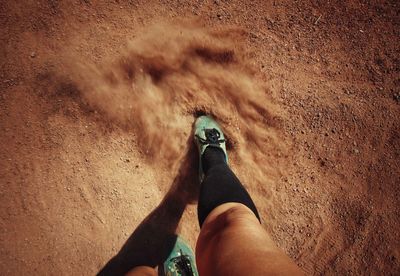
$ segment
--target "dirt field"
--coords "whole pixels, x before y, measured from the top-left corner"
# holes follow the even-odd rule
[[[215,114],[228,134],[231,166],[254,198],[265,226],[279,246],[293,258],[309,275],[398,275],[400,267],[400,5],[398,1],[105,1],[2,1],[0,7],[0,275],[94,275],[116,254],[145,217],[148,227],[136,232],[138,255],[147,256],[164,237],[159,231],[180,233],[194,247],[199,230],[195,201],[196,195],[195,152],[187,149],[194,115],[204,111]]]

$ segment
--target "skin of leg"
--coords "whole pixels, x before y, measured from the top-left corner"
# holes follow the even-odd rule
[[[126,275],[127,276],[157,276],[157,274],[156,270],[151,267],[145,266],[138,266],[129,271]]]
[[[214,209],[207,217],[202,227],[196,246],[196,261],[200,276],[201,275],[305,275],[296,264],[282,251],[276,247],[270,236],[261,225],[252,211],[244,205],[239,203],[225,203]]]

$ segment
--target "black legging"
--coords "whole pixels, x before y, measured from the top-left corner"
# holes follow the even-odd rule
[[[239,180],[231,170],[225,161],[225,155],[221,149],[209,146],[205,151],[202,158],[202,164],[205,175],[203,182],[201,184],[198,205],[198,218],[201,227],[205,219],[212,210],[223,203],[234,202],[241,203],[243,204],[252,210],[260,222],[260,217],[253,201],[248,193]]]

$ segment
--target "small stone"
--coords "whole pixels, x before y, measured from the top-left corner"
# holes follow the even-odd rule
[[[396,94],[393,95],[394,100],[400,103],[400,93],[398,93]]]
[[[36,57],[36,53],[34,52],[33,51],[30,55],[31,58],[35,58]]]

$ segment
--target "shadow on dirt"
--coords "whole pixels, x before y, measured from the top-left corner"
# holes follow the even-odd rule
[[[170,189],[158,207],[151,212],[134,231],[116,256],[111,259],[97,275],[124,275],[130,270],[138,266],[149,266],[154,268],[159,265],[162,265],[170,253],[174,245],[177,238],[176,230],[187,204],[195,202],[198,196],[198,184],[197,173],[198,163],[196,149],[191,135],[187,142],[187,146],[188,150],[183,158],[176,177],[174,179]]]

